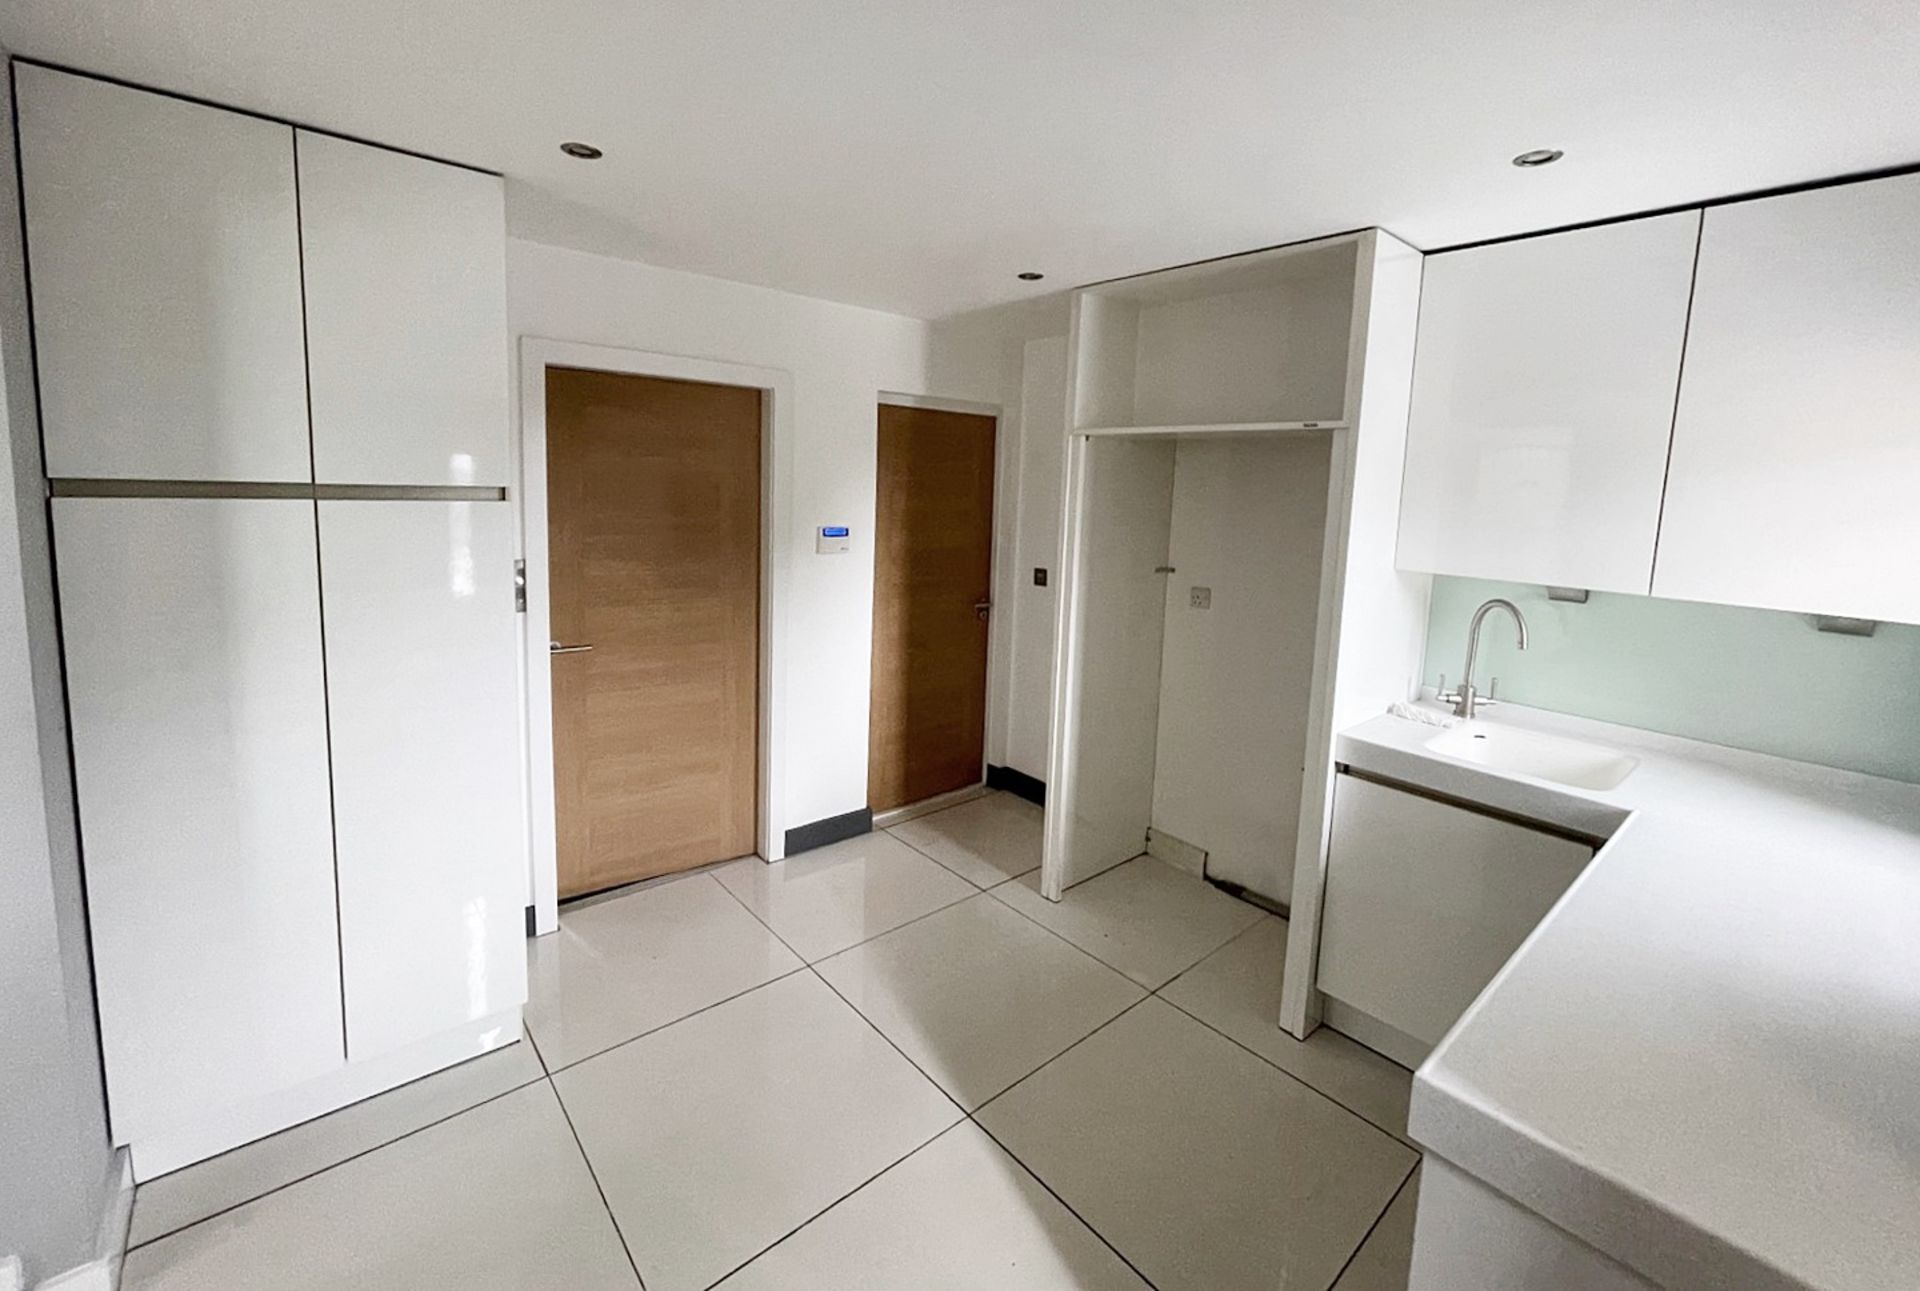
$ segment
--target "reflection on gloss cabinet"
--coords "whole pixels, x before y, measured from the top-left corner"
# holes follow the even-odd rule
[[[505,501],[321,500],[318,509],[348,1057],[357,1061],[518,1005],[525,997],[523,840],[520,814],[512,518]]]
[[[114,1136],[127,1142],[193,1119],[207,1108],[262,1095],[325,1073],[343,1061],[328,787],[327,732],[311,503],[268,499],[59,498],[53,500],[66,670],[98,1007]]]
[[[29,64],[17,64],[18,126],[46,470],[52,477],[305,482],[310,477],[295,169],[289,126]]]
[[[1425,262],[1396,564],[1406,570],[1646,594],[1652,572],[1701,212],[1684,212],[1432,255]]]
[[[296,132],[311,398],[314,478],[321,483],[416,485],[506,485],[508,472],[508,352],[505,296],[503,195],[498,177],[301,129]]]

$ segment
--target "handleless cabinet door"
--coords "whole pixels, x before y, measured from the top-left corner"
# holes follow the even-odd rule
[[[303,482],[310,478],[292,131],[288,126],[28,64],[18,64],[19,135],[47,472],[56,477]]]
[[[1594,850],[1587,845],[1342,773],[1337,776],[1317,979],[1319,989],[1431,1047],[1441,1039],[1590,861]]]
[[[508,469],[508,346],[505,310],[503,196],[498,177],[342,139],[300,131],[297,138],[310,362],[315,478],[322,483],[506,485]]]
[[[518,651],[512,580],[511,513],[506,501],[324,501],[318,502],[349,1056],[357,1061],[525,1002],[526,856],[518,740]]]
[[[1402,569],[1643,594],[1649,589],[1701,214],[1691,211],[1429,256],[1425,262],[1397,558]]]
[[[68,686],[98,1005],[113,1128],[120,1143],[205,1122],[219,1107],[325,1075],[344,1061],[314,520],[311,502],[285,500],[58,498],[53,503]]]
[[[1707,212],[1653,591],[1658,596],[1920,623],[1920,289],[1920,175],[1908,175],[1714,207]]]

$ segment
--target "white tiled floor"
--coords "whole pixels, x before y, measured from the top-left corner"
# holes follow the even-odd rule
[[[1407,1073],[1325,1030],[1303,1046],[1273,1027],[1286,925],[1153,860],[1135,860],[1046,904],[1036,893],[1040,812],[1000,794],[772,866],[743,861],[568,908],[560,934],[535,942],[529,1044],[509,1048],[142,1187],[125,1288],[636,1288],[658,1291],[880,1291],[897,1288],[1115,1291],[1260,1288],[1396,1291],[1406,1285],[1418,1157],[1390,1132],[1404,1129]]]
[[[917,817],[889,828],[888,832],[984,889],[1038,869],[1042,861],[1042,809],[1008,793],[992,793],[972,801],[928,816]]]

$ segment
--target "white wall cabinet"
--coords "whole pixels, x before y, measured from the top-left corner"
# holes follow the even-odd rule
[[[72,733],[98,1002],[113,1131],[122,1143],[202,1117],[208,1108],[259,1096],[321,1075],[344,1060],[313,504],[296,500],[56,498],[53,504]]]
[[[503,201],[501,183],[495,176],[302,130],[297,139],[311,385],[314,475],[322,483],[505,486],[508,473],[508,414]]]
[[[1908,175],[1714,207],[1707,211],[1653,592],[1661,596],[1920,623],[1920,281],[1920,175]]]
[[[1424,273],[1397,564],[1407,570],[1645,594],[1650,586],[1701,213],[1691,211],[1429,256]]]
[[[324,501],[318,502],[348,1055],[357,1062],[518,1005],[525,1000],[523,824],[521,818],[511,511],[505,501]]]
[[[54,477],[280,481],[310,480],[292,130],[289,126],[28,64],[15,66],[24,195],[47,472]]]
[[[1344,773],[1337,775],[1317,976],[1317,987],[1333,1000],[1392,1030],[1355,1036],[1408,1065],[1417,1065],[1472,1002],[1592,858],[1593,846]]]

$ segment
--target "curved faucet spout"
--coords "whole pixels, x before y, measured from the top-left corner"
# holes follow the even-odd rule
[[[1517,646],[1524,651],[1528,645],[1528,629],[1520,609],[1512,602],[1503,598],[1494,598],[1483,603],[1475,612],[1470,623],[1469,638],[1465,669],[1455,701],[1455,714],[1469,720],[1475,716],[1478,699],[1474,684],[1474,677],[1481,627],[1490,612],[1500,608],[1509,613],[1517,626]]]

